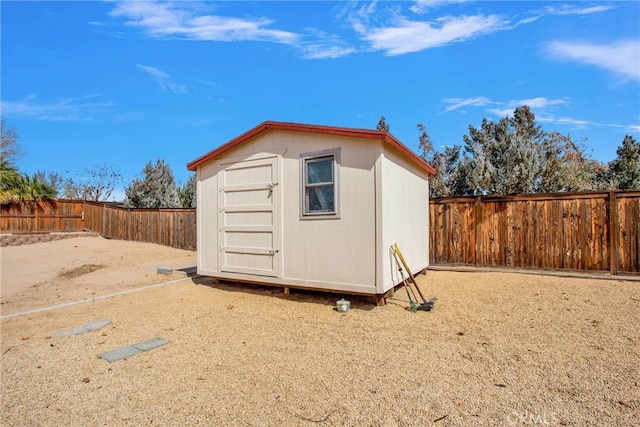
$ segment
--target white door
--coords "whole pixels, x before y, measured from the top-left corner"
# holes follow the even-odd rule
[[[219,177],[219,257],[220,271],[278,277],[280,256],[278,232],[278,221],[279,177],[277,156],[253,160],[249,160],[223,164]]]

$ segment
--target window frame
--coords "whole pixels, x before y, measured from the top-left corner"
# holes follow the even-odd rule
[[[340,148],[331,149],[301,154],[300,157],[300,218],[308,220],[311,219],[340,219]],[[330,185],[325,183],[308,184],[308,163],[329,157],[333,157],[333,180],[332,182],[334,193],[333,211],[311,211],[308,200],[308,189],[315,187],[322,187]]]

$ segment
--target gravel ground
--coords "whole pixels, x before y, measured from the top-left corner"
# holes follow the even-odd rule
[[[85,304],[1,320],[1,425],[225,425],[242,426],[289,425],[453,426],[480,425],[640,425],[640,283],[632,282],[502,273],[432,271],[418,278],[424,292],[439,299],[433,312],[410,313],[404,291],[399,291],[384,307],[375,307],[369,300],[351,297],[352,310],[343,315],[332,309],[339,295],[294,291],[286,297],[281,289],[244,285],[213,284],[209,279],[194,279]],[[157,337],[170,340],[169,345],[109,364],[97,354]],[[52,334],[58,330],[69,330],[105,318],[114,322],[98,331],[64,338]],[[108,260],[91,260],[86,264],[106,266],[96,270],[79,271],[83,287],[105,290],[90,277],[109,271]],[[108,241],[110,252],[144,257],[127,242]],[[48,243],[30,246],[35,260]],[[3,271],[8,254],[10,247],[1,249]],[[39,292],[58,294],[42,282]],[[61,267],[49,276],[58,276]]]

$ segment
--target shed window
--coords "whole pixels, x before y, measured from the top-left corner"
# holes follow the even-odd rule
[[[338,213],[338,192],[337,188],[338,174],[337,170],[338,164],[338,153],[336,149],[326,152],[303,155],[301,164],[302,180],[303,184],[301,210],[302,216],[315,217],[329,216],[334,218]]]

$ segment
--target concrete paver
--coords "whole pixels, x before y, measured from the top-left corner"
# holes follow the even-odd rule
[[[127,346],[121,348],[103,353],[98,356],[110,363],[141,353],[143,350],[138,349],[132,346]]]
[[[99,357],[112,363],[118,360],[124,359],[134,355],[160,347],[169,343],[168,340],[160,338],[154,338],[152,339],[135,344],[127,346],[100,354]]]
[[[105,319],[89,323],[79,328],[74,329],[70,331],[57,331],[53,334],[59,337],[69,337],[79,335],[85,333],[96,331],[111,323],[111,320]]]

